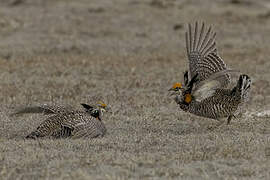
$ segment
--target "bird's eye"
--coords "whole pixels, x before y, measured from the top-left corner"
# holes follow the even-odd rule
[[[91,114],[92,116],[97,118],[98,116],[99,118],[99,114],[100,115],[98,110],[93,110]]]

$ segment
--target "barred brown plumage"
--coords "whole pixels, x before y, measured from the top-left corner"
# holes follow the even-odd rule
[[[86,104],[82,104],[86,111],[74,110],[70,106],[50,105],[45,105],[29,107],[24,108],[14,113],[16,115],[26,113],[37,113],[52,114],[48,118],[43,121],[37,128],[37,129],[30,133],[26,138],[36,138],[48,136],[56,138],[68,138],[66,137],[78,138],[82,137],[93,138],[100,136],[104,136],[106,132],[106,128],[102,120],[101,121],[101,116],[104,111],[108,110],[108,106],[106,104],[99,102],[96,107],[91,106]]]
[[[184,85],[176,82],[170,90],[176,92],[175,100],[182,110],[200,116],[214,119],[218,119],[226,117],[228,118],[228,124],[232,118],[239,112],[239,108],[247,101],[250,89],[251,81],[250,77],[244,74],[240,75],[236,86],[232,89],[228,89],[228,85],[232,83],[231,80],[230,74],[234,70],[229,70],[223,60],[218,56],[215,39],[217,33],[213,33],[211,26],[208,29],[206,34],[204,33],[205,27],[203,22],[199,32],[198,29],[198,24],[196,21],[194,31],[190,23],[188,26],[188,32],[186,32],[186,47],[189,63],[189,71],[184,72]]]

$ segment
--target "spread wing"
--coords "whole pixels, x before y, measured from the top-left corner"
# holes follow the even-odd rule
[[[217,51],[215,39],[216,33],[212,31],[211,25],[205,34],[205,27],[204,22],[199,30],[198,28],[198,24],[196,21],[194,31],[190,23],[189,25],[188,32],[186,32],[186,47],[189,63],[190,79],[198,73],[198,77],[199,81],[197,83],[204,80],[208,78],[213,74],[217,72],[222,71],[227,69],[226,65],[222,59],[218,56]],[[222,77],[218,78],[221,84],[221,87],[226,87],[230,82],[230,78],[229,74],[224,73]]]
[[[192,91],[192,94],[195,99],[200,102],[201,101],[209,97],[214,95],[217,89],[223,88],[223,84],[222,84],[224,76],[225,75],[229,75],[234,73],[238,73],[238,71],[234,70],[224,70],[217,72],[209,76],[210,77],[202,81],[200,81]]]
[[[220,85],[220,83],[218,81],[214,80],[212,81],[210,81],[204,84],[199,88],[193,92],[193,95],[196,100],[197,101],[201,102],[203,100],[209,97],[213,96],[216,90]]]

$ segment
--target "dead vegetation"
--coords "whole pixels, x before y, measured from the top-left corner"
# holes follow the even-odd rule
[[[1,1],[0,11],[4,18],[0,22],[0,39],[0,99],[1,103],[0,114],[0,178],[6,179],[154,179],[269,179],[270,136],[269,105],[270,54],[269,50],[270,24],[269,18],[260,16],[269,12],[269,1],[256,1],[248,3],[231,3],[232,1],[165,1],[90,1],[76,1],[52,0],[46,1],[24,0],[22,1]],[[253,78],[252,97],[246,113],[241,118],[232,120],[231,125],[222,124],[218,127],[216,121],[197,117],[180,111],[169,96],[167,91],[174,82],[182,79],[182,72],[187,68],[184,44],[185,23],[200,19],[214,25],[217,35],[219,52],[229,66],[248,74]],[[112,107],[112,114],[105,114],[104,121],[109,133],[105,137],[92,140],[83,139],[75,140],[61,139],[25,140],[24,137],[43,120],[43,116],[33,115],[13,118],[9,116],[15,107],[46,102],[68,104],[79,108],[81,103],[93,103],[101,99]]]

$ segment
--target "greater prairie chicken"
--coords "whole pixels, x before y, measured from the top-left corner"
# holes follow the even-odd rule
[[[40,124],[37,129],[29,134],[26,138],[31,138],[35,139],[36,138],[48,136],[56,138],[64,138],[68,137],[77,138],[81,137],[94,138],[100,136],[104,136],[106,132],[106,128],[102,120],[101,121],[101,116],[104,111],[108,110],[107,105],[101,102],[99,102],[96,107],[91,106],[86,104],[81,104],[85,109],[85,111],[75,110],[69,106],[51,105],[45,105],[29,107],[26,107],[14,113],[16,115],[26,113],[43,113],[47,115],[52,114]]]
[[[228,118],[227,123],[229,124],[232,118],[239,113],[240,108],[248,99],[248,95],[250,90],[251,80],[248,76],[244,74],[240,75],[236,85],[230,90],[228,86],[232,83],[231,77],[231,73],[236,72],[232,70],[229,70],[224,62],[217,53],[216,43],[215,41],[216,33],[212,32],[211,26],[206,30],[203,22],[200,30],[196,21],[194,29],[189,23],[188,31],[186,34],[186,47],[189,63],[189,71],[184,72],[184,81],[183,85],[180,83],[175,83],[170,91],[176,92],[175,100],[181,109],[187,112],[200,116],[215,119]]]

